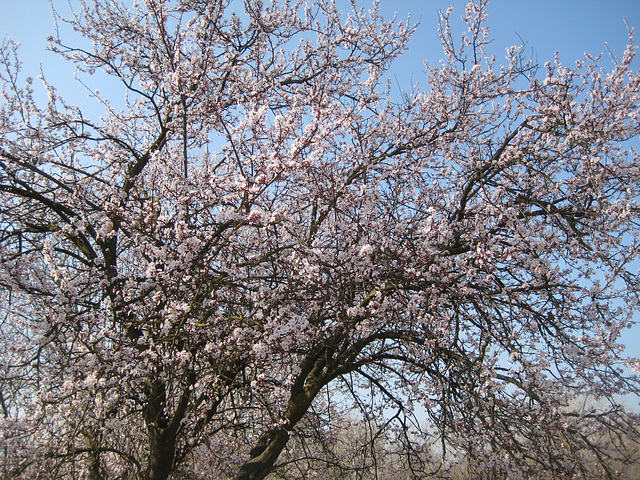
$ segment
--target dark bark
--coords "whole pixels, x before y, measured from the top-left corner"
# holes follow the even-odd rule
[[[88,480],[103,480],[101,469],[100,455],[97,443],[95,441],[92,434],[85,435],[89,449],[88,450],[89,461],[88,470]]]
[[[167,480],[172,472],[175,458],[179,427],[185,415],[189,401],[189,388],[185,389],[171,419],[167,418],[166,405],[166,386],[160,382],[152,386],[149,402],[145,412],[145,418],[148,430],[149,446],[149,457],[145,480]]]
[[[175,454],[176,438],[175,433],[162,428],[152,427],[149,430],[149,460],[145,477],[146,480],[167,480],[172,471]]]
[[[265,434],[259,439],[257,444],[251,452],[253,457],[242,465],[236,477],[236,480],[262,480],[271,472],[276,461],[288,441],[289,433],[283,428],[272,430]],[[261,453],[256,455],[257,451]]]
[[[307,412],[317,394],[335,375],[334,365],[327,361],[330,356],[329,349],[324,347],[309,354],[302,363],[301,372],[292,386],[291,395],[284,417],[284,427],[280,427],[267,432],[260,437],[254,447],[250,452],[250,459],[241,466],[234,480],[262,480],[272,471],[275,464],[289,438],[289,433]]]

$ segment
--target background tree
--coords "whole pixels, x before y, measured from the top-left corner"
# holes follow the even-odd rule
[[[393,103],[381,79],[392,60],[404,50],[412,28],[351,6],[347,15],[331,2],[244,2],[244,14],[234,14],[230,1],[148,0],[131,6],[114,2],[79,2],[69,24],[87,40],[74,47],[55,37],[50,45],[89,76],[99,71],[117,80],[126,95],[112,100],[94,93],[106,113],[95,121],[79,107],[66,104],[45,80],[49,104],[38,106],[30,78],[21,82],[15,45],[8,41],[1,48],[4,103],[0,115],[0,284],[4,291],[1,376],[3,473],[12,478],[214,478],[261,479],[273,472],[292,479],[327,469],[345,474],[385,476],[375,452],[391,448],[401,468],[415,476],[456,476],[461,463],[474,478],[617,478],[616,465],[635,462],[639,417],[621,408],[621,396],[638,394],[638,379],[626,372],[618,337],[637,311],[638,203],[639,157],[631,145],[639,131],[639,75],[629,69],[635,49],[632,44],[608,74],[589,56],[569,69],[556,60],[538,69],[511,47],[502,67],[486,52],[485,1],[468,4],[463,16],[469,30],[455,42],[446,11],[440,25],[446,61],[427,71],[428,90],[407,92],[400,103]],[[341,446],[340,426],[359,411],[364,421],[347,454]],[[594,397],[599,408],[577,408],[572,399]]]

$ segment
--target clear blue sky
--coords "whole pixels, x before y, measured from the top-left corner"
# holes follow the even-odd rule
[[[541,64],[548,60],[552,60],[557,50],[563,63],[569,65],[588,52],[594,54],[606,52],[606,43],[614,53],[621,55],[627,44],[627,32],[624,19],[637,31],[636,42],[640,41],[640,0],[489,0],[488,23],[496,54],[501,55],[508,46],[526,43],[528,53]],[[410,44],[409,54],[399,62],[402,67],[393,69],[400,75],[413,75],[414,80],[420,78],[421,61],[425,59],[434,64],[441,58],[442,53],[437,36],[438,10],[445,10],[450,3],[455,9],[452,18],[458,19],[463,10],[467,0],[381,0],[385,13],[392,15],[396,10],[399,19],[404,19],[410,12],[413,19],[421,22]],[[640,60],[636,60],[636,64],[640,69]]]
[[[489,0],[489,23],[496,53],[501,54],[505,48],[523,41],[527,43],[528,51],[540,63],[553,59],[554,52],[559,51],[562,61],[570,65],[586,51],[595,54],[606,51],[606,42],[614,53],[622,54],[627,43],[627,34],[624,19],[639,31],[637,41],[640,41],[640,0]],[[46,36],[53,33],[54,29],[49,0],[0,0],[0,36],[7,34],[22,44],[22,58],[24,62],[24,73],[33,76],[39,74],[40,63],[44,61],[44,72],[53,85],[68,86],[73,79],[73,67],[57,63],[54,55],[46,52]],[[410,44],[409,52],[395,64],[393,71],[401,87],[408,88],[421,78],[422,62],[425,58],[434,65],[442,54],[437,35],[438,10],[445,10],[450,3],[455,7],[454,17],[458,18],[467,0],[382,0],[383,13],[391,18],[396,11],[399,19],[406,19],[410,13],[413,21],[421,22]],[[54,6],[62,11],[68,8],[68,0],[52,0]],[[371,5],[371,0],[357,0],[361,6]],[[640,59],[635,63],[640,67]]]
[[[562,59],[567,63],[572,62],[586,51],[597,53],[605,51],[605,41],[615,53],[622,53],[626,44],[627,35],[623,19],[638,30],[638,38],[640,42],[640,0],[491,0],[489,4],[489,23],[497,51],[501,51],[508,46],[521,43],[520,38],[526,42],[530,50],[541,63],[552,58],[555,51],[560,51]],[[45,61],[45,73],[57,75],[56,69],[47,66],[54,61],[44,53],[47,35],[53,33],[53,24],[49,0],[0,0],[0,36],[8,34],[23,45],[23,57],[25,61],[25,70],[31,75],[41,61]],[[450,2],[456,9],[454,16],[463,11],[466,0],[382,0],[382,7],[385,14],[391,17],[396,10],[400,19],[405,19],[410,12],[415,21],[420,21],[420,25],[410,45],[410,53],[393,69],[406,78],[419,76],[424,58],[436,63],[441,54],[436,32],[438,9],[445,10]],[[67,0],[52,0],[54,5],[64,11],[67,7]],[[370,4],[370,0],[358,0],[359,4],[365,6]]]
[[[528,51],[540,64],[552,59],[557,50],[563,63],[570,65],[587,51],[594,54],[606,52],[606,43],[615,54],[622,55],[627,43],[627,34],[624,19],[637,30],[636,42],[640,44],[640,0],[491,0],[489,6],[489,23],[496,53],[500,55],[508,46],[526,42]],[[49,0],[0,0],[0,36],[7,34],[22,44],[21,57],[24,62],[23,74],[36,77],[40,72],[40,62],[49,81],[61,91],[76,96],[71,102],[81,102],[84,95],[82,88],[73,84],[73,66],[58,63],[56,55],[46,52],[46,36],[55,32]],[[463,11],[466,0],[382,0],[383,12],[390,17],[397,11],[399,19],[405,19],[410,12],[414,21],[420,21],[420,25],[410,44],[409,52],[393,66],[393,73],[401,87],[408,89],[414,83],[421,80],[422,60],[426,59],[434,65],[440,58],[442,51],[437,38],[438,9],[445,10],[450,3],[455,7],[455,18]],[[640,325],[623,337],[631,355],[640,357]],[[54,5],[62,10],[69,7],[67,0],[52,0]],[[370,5],[370,0],[357,0],[363,6]],[[636,58],[635,67],[640,70],[640,60]]]

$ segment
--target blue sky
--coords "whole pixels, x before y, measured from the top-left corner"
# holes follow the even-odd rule
[[[636,41],[640,44],[640,0],[490,0],[488,13],[495,54],[501,55],[508,46],[525,42],[529,54],[541,64],[552,59],[557,50],[563,63],[570,65],[587,51],[593,54],[606,53],[606,43],[613,53],[621,56],[627,44],[627,32],[624,19],[638,31]],[[76,97],[71,102],[81,102],[85,94],[73,81],[73,66],[59,63],[56,56],[46,51],[46,36],[55,32],[49,0],[0,0],[0,38],[8,34],[22,44],[21,57],[24,63],[23,74],[34,76],[39,75],[41,62],[48,80],[61,91]],[[434,65],[440,59],[442,52],[437,36],[438,10],[445,10],[450,3],[455,7],[454,17],[459,17],[466,0],[382,0],[383,13],[391,18],[396,10],[400,19],[404,20],[410,12],[413,20],[421,22],[410,44],[409,52],[394,65],[392,73],[401,87],[407,89],[421,80],[424,58]],[[627,353],[640,358],[640,325],[625,334],[624,341],[628,346]],[[67,0],[52,0],[56,7],[64,10],[68,4]],[[370,0],[357,0],[363,6],[370,5]],[[635,67],[640,70],[640,60],[636,58]]]
[[[640,0],[490,0],[488,13],[490,26],[496,54],[501,55],[507,47],[524,41],[527,45],[527,52],[540,63],[553,59],[554,53],[558,50],[564,63],[571,64],[587,51],[593,54],[606,52],[606,43],[614,53],[621,55],[627,44],[627,33],[624,20],[637,29],[640,42]],[[21,55],[24,65],[23,73],[34,76],[39,74],[41,61],[47,77],[52,84],[67,87],[73,82],[73,66],[59,64],[56,56],[46,51],[46,36],[54,32],[50,0],[0,0],[0,36],[8,35],[22,44]],[[420,80],[424,58],[434,65],[440,59],[442,52],[437,36],[438,10],[445,10],[450,3],[455,7],[454,17],[458,18],[467,0],[382,0],[383,13],[390,18],[397,12],[399,19],[405,20],[410,13],[413,22],[419,21],[420,25],[411,41],[408,53],[396,62],[393,68],[393,74],[402,88],[408,89],[414,83]],[[51,0],[54,6],[62,11],[68,8],[68,0]],[[358,0],[359,5],[368,6],[372,0]],[[69,88],[70,94],[78,94],[82,89]],[[640,59],[635,63],[640,69]]]
[[[571,63],[585,52],[598,53],[605,51],[606,42],[615,53],[622,53],[626,45],[627,35],[624,20],[637,29],[640,38],[640,0],[491,0],[489,4],[489,23],[497,52],[503,52],[505,47],[521,43],[521,39],[527,43],[528,49],[540,63],[552,59],[555,51],[560,51],[562,59],[567,63]],[[54,57],[45,53],[47,35],[53,33],[54,28],[49,0],[0,0],[0,36],[8,34],[23,45],[23,56],[26,69],[31,75],[41,61],[45,61],[45,72],[58,76],[60,67],[48,68],[49,63],[55,63]],[[384,13],[390,17],[397,11],[399,19],[405,19],[410,12],[413,21],[421,21],[410,47],[409,54],[393,69],[404,78],[419,77],[424,57],[435,63],[440,58],[441,52],[436,31],[438,10],[445,10],[450,3],[456,8],[454,15],[462,13],[466,0],[381,0]],[[65,10],[68,0],[52,0],[55,7]],[[358,0],[359,5],[366,6],[370,4],[370,0]]]

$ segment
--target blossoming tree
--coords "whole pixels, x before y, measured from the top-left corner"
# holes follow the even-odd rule
[[[332,1],[244,3],[216,0],[145,0],[134,4],[79,0],[69,24],[86,39],[75,46],[53,37],[51,47],[77,66],[88,85],[94,73],[115,78],[124,93],[92,94],[105,113],[95,120],[80,106],[67,104],[45,80],[49,103],[39,105],[30,79],[20,80],[16,46],[7,40],[1,47],[3,96],[0,113],[0,273],[2,322],[0,326],[0,470],[8,478],[216,478],[261,479],[274,472],[291,479],[329,470],[339,475],[379,475],[375,450],[393,454],[407,475],[448,477],[457,462],[466,466],[469,478],[615,478],[621,465],[632,461],[640,418],[622,407],[623,397],[638,394],[638,379],[625,368],[619,336],[637,312],[640,160],[632,145],[640,130],[640,75],[632,71],[633,44],[607,73],[589,56],[568,68],[556,60],[539,67],[526,62],[520,49],[510,48],[502,66],[486,52],[485,1],[470,3],[463,14],[469,30],[456,42],[445,11],[440,26],[446,60],[426,71],[427,90],[407,92],[393,103],[382,79],[392,60],[404,50],[412,27],[345,3],[343,13]],[[341,449],[338,428],[360,415],[362,421],[348,453]]]

